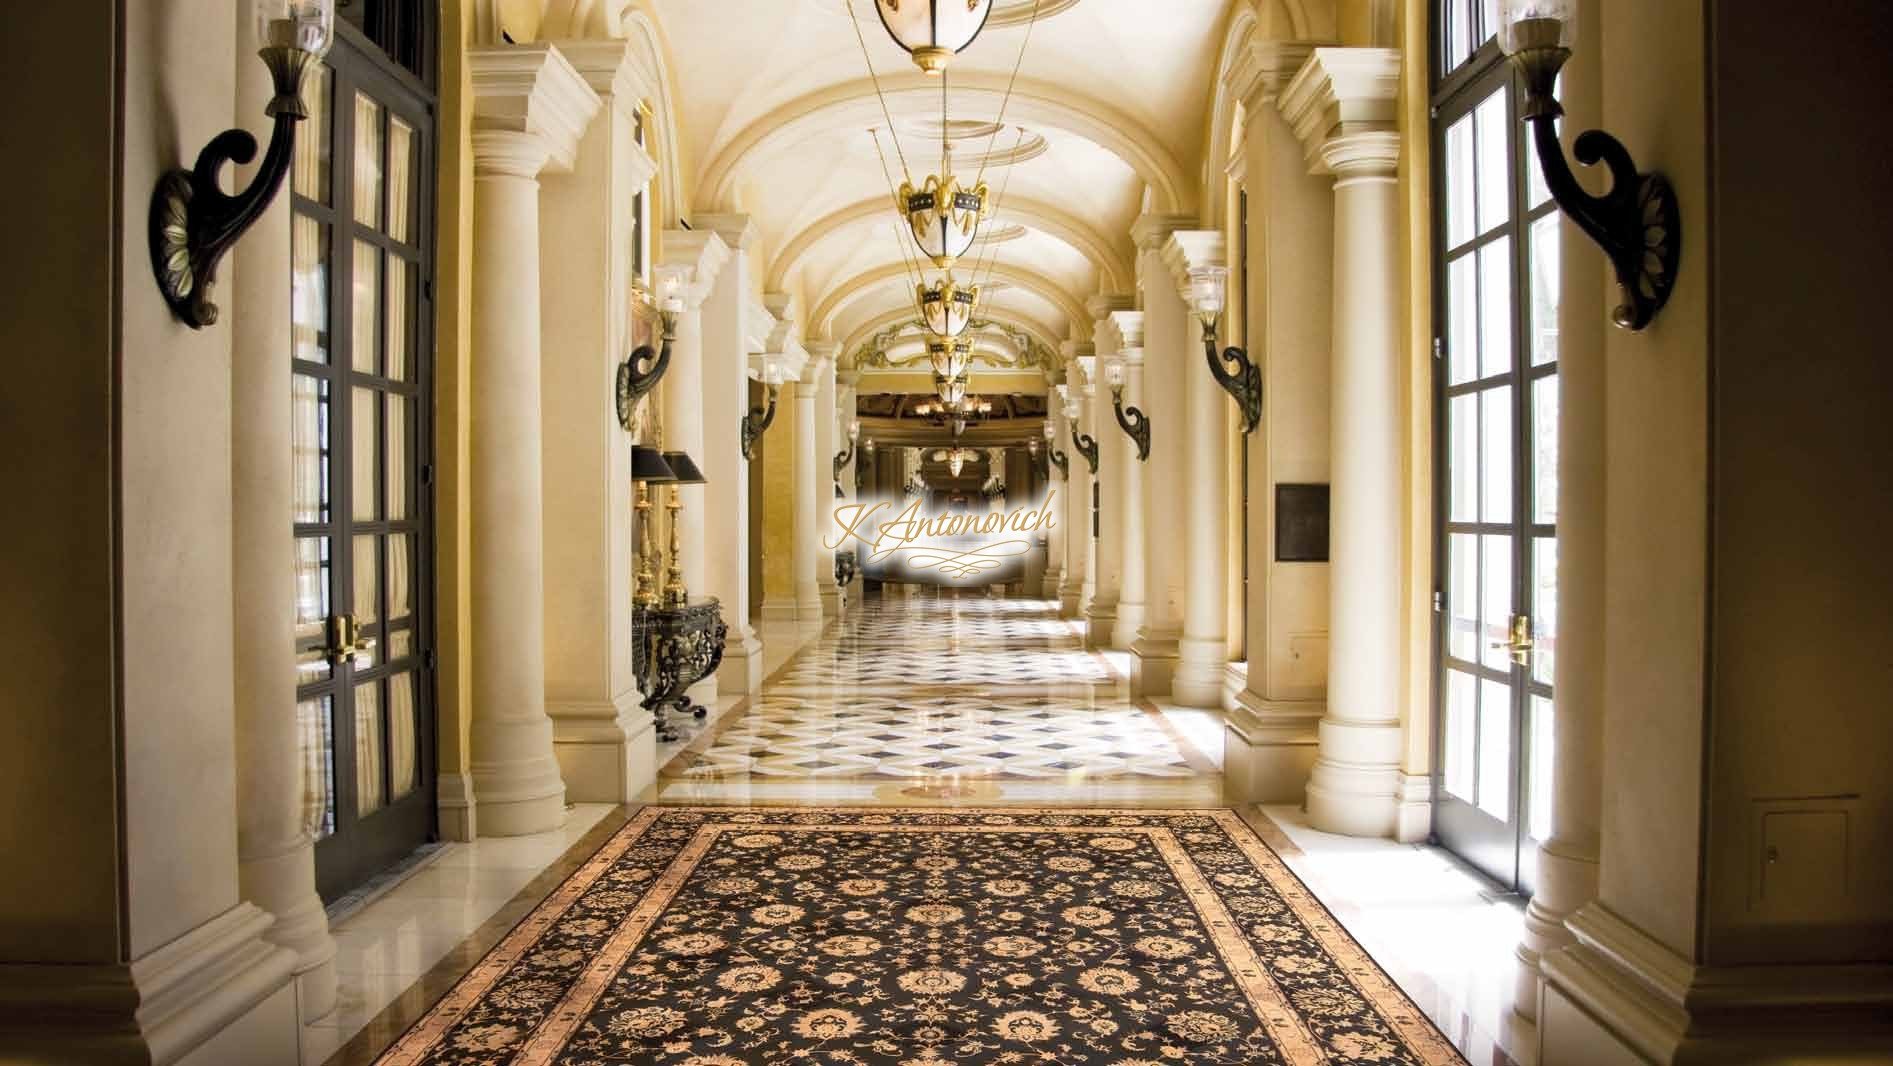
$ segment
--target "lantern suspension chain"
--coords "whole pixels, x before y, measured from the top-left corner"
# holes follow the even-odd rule
[[[916,286],[925,279],[917,258],[910,253],[907,239],[903,237],[900,224],[896,223],[893,231],[904,268],[913,283],[909,285],[910,299],[916,314],[924,318],[923,310],[919,304]],[[897,208],[901,207],[900,198],[893,186],[893,181],[884,150],[878,138],[878,129],[869,129],[874,140],[890,195]]]
[[[987,231],[986,248],[981,249],[980,258],[976,260],[971,276],[974,282],[981,285],[990,283],[992,270],[996,269],[997,243],[990,239],[995,231]],[[1016,167],[1009,167],[1002,179],[998,197],[993,200],[992,215],[996,221],[1001,206],[1005,200],[1011,176]],[[1024,127],[1019,127],[1015,143],[1015,154],[1023,139]],[[982,270],[986,270],[986,276],[982,282],[980,275]]]
[[[854,0],[847,0],[848,11],[867,70],[894,144],[896,154],[900,161],[905,179],[911,183],[912,174],[899,144],[897,131],[892,120],[880,82],[871,60],[854,6]]]
[[[1015,62],[989,142],[988,148],[975,181],[975,187],[983,179],[986,168],[992,159],[997,137],[1003,127],[1005,117],[1009,104],[1030,40],[1039,12],[1041,0],[1034,0],[1032,12]]]

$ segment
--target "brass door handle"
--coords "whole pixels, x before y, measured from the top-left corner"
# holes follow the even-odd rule
[[[1507,649],[1513,662],[1521,666],[1529,666],[1535,643],[1531,634],[1531,621],[1529,616],[1514,615],[1511,622],[1511,631],[1509,640],[1490,642],[1490,647],[1496,649],[1502,648]]]
[[[373,638],[363,636],[360,625],[352,615],[332,615],[328,620],[328,642],[327,657],[336,665],[347,659],[358,659],[371,654],[377,644]],[[356,666],[365,665],[357,661]]]

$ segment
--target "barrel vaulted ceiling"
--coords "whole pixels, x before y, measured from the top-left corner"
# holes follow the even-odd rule
[[[986,29],[947,72],[947,123],[959,176],[969,182],[986,156],[985,179],[1001,200],[972,256],[992,262],[982,317],[991,320],[995,354],[1017,355],[998,331],[1022,333],[1056,351],[1062,340],[1088,338],[1084,301],[1097,292],[1129,293],[1134,285],[1134,251],[1128,232],[1145,205],[1165,213],[1195,211],[1211,80],[1229,0],[1035,0],[1040,12],[1000,131],[991,134],[1035,1],[998,0]],[[899,318],[912,301],[896,214],[870,129],[880,128],[896,185],[903,177],[844,0],[649,0],[668,44],[681,149],[694,181],[694,213],[743,212],[754,218],[759,236],[757,268],[766,291],[790,293],[804,339],[839,343],[844,360]],[[915,184],[940,170],[941,80],[921,74],[880,27],[872,0],[853,0],[857,19]],[[955,274],[965,284],[971,267],[964,259]]]

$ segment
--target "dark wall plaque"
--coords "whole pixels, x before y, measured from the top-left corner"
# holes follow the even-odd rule
[[[1275,560],[1281,562],[1327,562],[1329,558],[1329,532],[1330,488],[1328,484],[1283,484],[1276,485],[1275,514]]]

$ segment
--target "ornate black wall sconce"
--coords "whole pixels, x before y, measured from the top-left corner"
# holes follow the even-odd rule
[[[1099,450],[1096,440],[1090,435],[1081,433],[1075,422],[1070,426],[1074,446],[1086,462],[1089,474],[1096,476],[1099,464]]]
[[[1127,408],[1123,403],[1123,396],[1125,372],[1122,364],[1114,362],[1107,368],[1107,381],[1111,390],[1116,418],[1121,429],[1135,443],[1138,461],[1147,461],[1151,446],[1151,435],[1150,420],[1139,408],[1132,406]]]
[[[641,345],[629,354],[619,366],[616,375],[616,397],[617,415],[622,428],[631,431],[638,403],[658,385],[668,368],[675,334],[676,314],[668,310],[658,310],[661,344],[656,350],[650,345]]]
[[[848,428],[848,445],[843,451],[836,454],[832,460],[832,471],[836,497],[841,498],[846,497],[841,485],[843,469],[854,459],[860,430],[859,420],[852,420]]]
[[[228,129],[204,146],[191,170],[171,169],[161,176],[152,196],[147,233],[155,278],[163,296],[176,318],[196,330],[216,323],[220,309],[210,300],[217,268],[222,258],[272,202],[292,164],[297,125],[308,115],[300,90],[306,69],[326,53],[333,39],[334,0],[257,0],[254,7],[260,56],[272,75],[274,94],[264,111],[273,121],[270,143],[250,185],[234,196],[222,193],[217,176],[225,163],[246,164],[256,157],[256,139],[244,129]]]
[[[1681,233],[1679,206],[1673,189],[1662,173],[1640,173],[1627,149],[1615,138],[1602,130],[1589,130],[1577,136],[1572,149],[1579,163],[1588,167],[1603,162],[1611,173],[1611,187],[1602,197],[1589,194],[1576,180],[1559,142],[1556,121],[1564,112],[1555,95],[1555,82],[1575,40],[1575,0],[1503,0],[1498,41],[1523,81],[1526,99],[1523,119],[1532,129],[1534,147],[1548,189],[1561,210],[1603,250],[1611,262],[1625,300],[1611,315],[1616,325],[1635,332],[1647,327],[1669,299],[1679,268]]]
[[[1243,419],[1243,432],[1250,435],[1258,426],[1262,415],[1263,383],[1261,369],[1250,362],[1245,349],[1232,346],[1225,349],[1219,358],[1216,342],[1217,329],[1225,306],[1227,269],[1219,266],[1198,268],[1191,271],[1191,299],[1202,325],[1204,348],[1209,369],[1216,382],[1235,399]]]
[[[741,451],[745,460],[753,460],[755,456],[755,444],[772,424],[777,412],[780,378],[779,373],[772,367],[765,371],[767,398],[767,407],[752,408],[741,420]]]
[[[1061,478],[1069,479],[1069,462],[1067,453],[1058,450],[1055,445],[1057,433],[1053,422],[1048,418],[1044,425],[1045,451],[1048,468],[1057,467]]]

